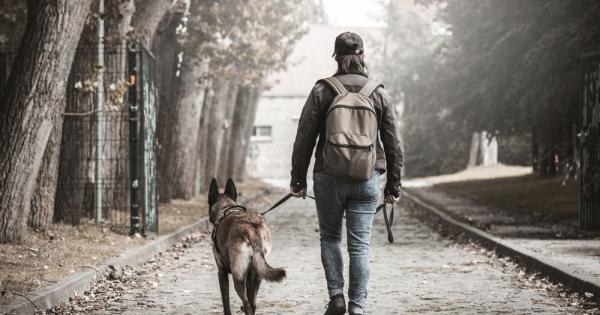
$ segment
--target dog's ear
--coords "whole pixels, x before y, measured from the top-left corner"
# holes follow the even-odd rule
[[[211,181],[209,188],[208,200],[209,206],[214,204],[217,200],[219,192],[218,184],[216,179],[214,177]]]
[[[237,191],[234,183],[232,179],[230,178],[229,178],[226,185],[225,189],[224,194],[229,197],[233,200],[236,201],[237,197]]]

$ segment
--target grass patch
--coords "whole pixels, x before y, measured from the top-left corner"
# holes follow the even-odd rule
[[[473,200],[478,203],[491,206],[520,214],[524,214],[528,212],[539,212],[557,219],[576,220],[578,215],[579,201],[579,183],[576,179],[563,182],[563,178],[556,177],[550,178],[542,177],[532,174],[522,176],[476,180],[468,180],[456,182],[441,183],[434,186],[434,187],[455,195]]]

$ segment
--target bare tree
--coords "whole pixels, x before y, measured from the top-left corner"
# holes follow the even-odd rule
[[[135,3],[136,7],[136,11],[133,17],[132,24],[134,31],[141,41],[144,46],[148,48],[152,47],[153,42],[159,25],[170,9],[173,8],[178,1],[176,0],[136,0]]]
[[[195,184],[195,169],[197,158],[197,137],[200,124],[200,119],[206,87],[206,80],[201,78],[207,74],[207,64],[198,60],[184,56],[184,60],[181,70],[181,74],[179,80],[179,85],[178,100],[170,110],[175,111],[175,124],[170,127],[171,131],[171,138],[167,140],[171,146],[169,150],[171,157],[167,164],[167,170],[169,178],[163,184],[171,185],[171,197],[187,199],[193,197]]]
[[[225,129],[227,126],[225,125],[226,109],[231,103],[235,102],[235,98],[238,84],[233,80],[223,77],[214,79],[212,87],[214,94],[209,114],[207,118],[208,122],[206,138],[206,150],[203,158],[206,159],[205,166],[204,188],[213,177],[221,180],[228,175],[219,169],[219,158],[224,142]]]
[[[0,242],[20,241],[24,234],[35,182],[52,127],[53,118],[59,114],[64,103],[66,81],[80,35],[92,0],[70,1],[66,0],[54,1],[30,1],[31,12],[22,45],[19,51],[8,85],[8,93],[0,108],[0,147],[4,148],[0,152]]]
[[[208,189],[208,183],[205,179],[209,177],[206,174],[206,164],[207,160],[206,155],[208,142],[209,124],[209,118],[212,108],[214,96],[214,90],[210,88],[211,82],[209,79],[205,93],[204,101],[202,109],[197,139],[197,158],[196,167],[195,190],[195,195]]]
[[[53,221],[55,199],[58,176],[60,145],[62,134],[63,121],[62,117],[57,117],[54,121],[50,136],[44,152],[42,163],[37,177],[35,190],[31,202],[31,208],[28,220],[28,225],[36,229],[43,230],[47,230]],[[64,104],[60,106],[64,109]]]
[[[168,183],[170,176],[167,172],[169,168],[171,143],[168,140],[172,131],[172,127],[175,123],[176,111],[173,110],[172,105],[177,98],[177,75],[178,61],[177,57],[181,48],[177,40],[176,33],[177,28],[181,23],[183,15],[180,11],[169,14],[165,15],[158,28],[153,43],[153,48],[159,67],[157,79],[158,93],[159,91],[157,122],[157,135],[159,142],[158,159],[159,181],[159,200],[162,202],[168,202],[171,197],[171,187]]]
[[[218,173],[218,180],[221,182],[226,182],[229,177],[230,172],[229,169],[230,163],[229,159],[232,153],[237,152],[238,148],[233,146],[232,139],[233,120],[236,112],[242,109],[244,104],[238,101],[239,91],[240,87],[239,78],[237,77],[231,79],[230,85],[233,87],[228,96],[227,102],[223,104],[224,118],[222,122],[222,130],[220,150],[218,153],[216,162]]]
[[[241,86],[237,92],[235,109],[235,113],[232,120],[231,132],[228,146],[236,149],[231,151],[226,159],[228,163],[227,170],[227,176],[233,178],[237,181],[243,181],[245,178],[245,165],[249,147],[251,134],[254,122],[256,116],[256,112],[262,88],[260,85]]]

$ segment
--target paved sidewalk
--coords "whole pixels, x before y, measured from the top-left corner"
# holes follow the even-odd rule
[[[444,238],[403,210],[397,212],[395,227],[396,243],[388,245],[382,215],[377,216],[373,238],[372,269],[369,298],[367,309],[368,314],[532,314],[582,314],[564,298],[559,298],[545,290],[533,288],[521,282],[517,274],[505,268],[499,268],[499,263],[482,251],[456,244]],[[162,255],[141,267],[126,271],[127,281],[100,287],[88,301],[79,303],[77,308],[96,314],[218,314],[222,311],[216,271],[209,237],[203,236]],[[325,282],[320,263],[316,215],[313,200],[289,200],[289,202],[268,216],[274,240],[273,253],[268,259],[271,265],[288,269],[288,279],[281,283],[263,283],[258,299],[258,314],[321,314],[327,302]],[[232,309],[239,310],[240,303],[231,285]]]
[[[476,203],[461,197],[449,194],[434,187],[424,187],[420,188],[411,188],[410,191],[448,214],[457,220],[469,224],[503,239],[509,244],[513,244],[519,247],[524,248],[533,252],[543,259],[550,260],[572,268],[577,275],[585,275],[600,280],[600,244],[598,237],[590,238],[575,238],[557,237],[546,232],[553,228],[559,230],[559,227],[552,227],[544,228],[543,234],[537,230],[521,223],[507,215],[505,211]]]

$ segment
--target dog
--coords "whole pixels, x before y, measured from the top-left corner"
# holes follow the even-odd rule
[[[229,272],[232,276],[235,290],[242,302],[242,310],[247,315],[255,315],[256,307],[256,297],[262,280],[277,282],[282,280],[287,276],[285,270],[281,268],[272,268],[265,259],[271,248],[271,233],[262,215],[256,212],[248,210],[244,207],[236,203],[237,195],[237,190],[232,179],[228,179],[224,192],[220,195],[217,181],[213,178],[210,184],[208,197],[210,221],[213,225],[212,237],[213,243],[213,251],[218,269],[218,277],[225,315],[231,315],[229,296]]]

